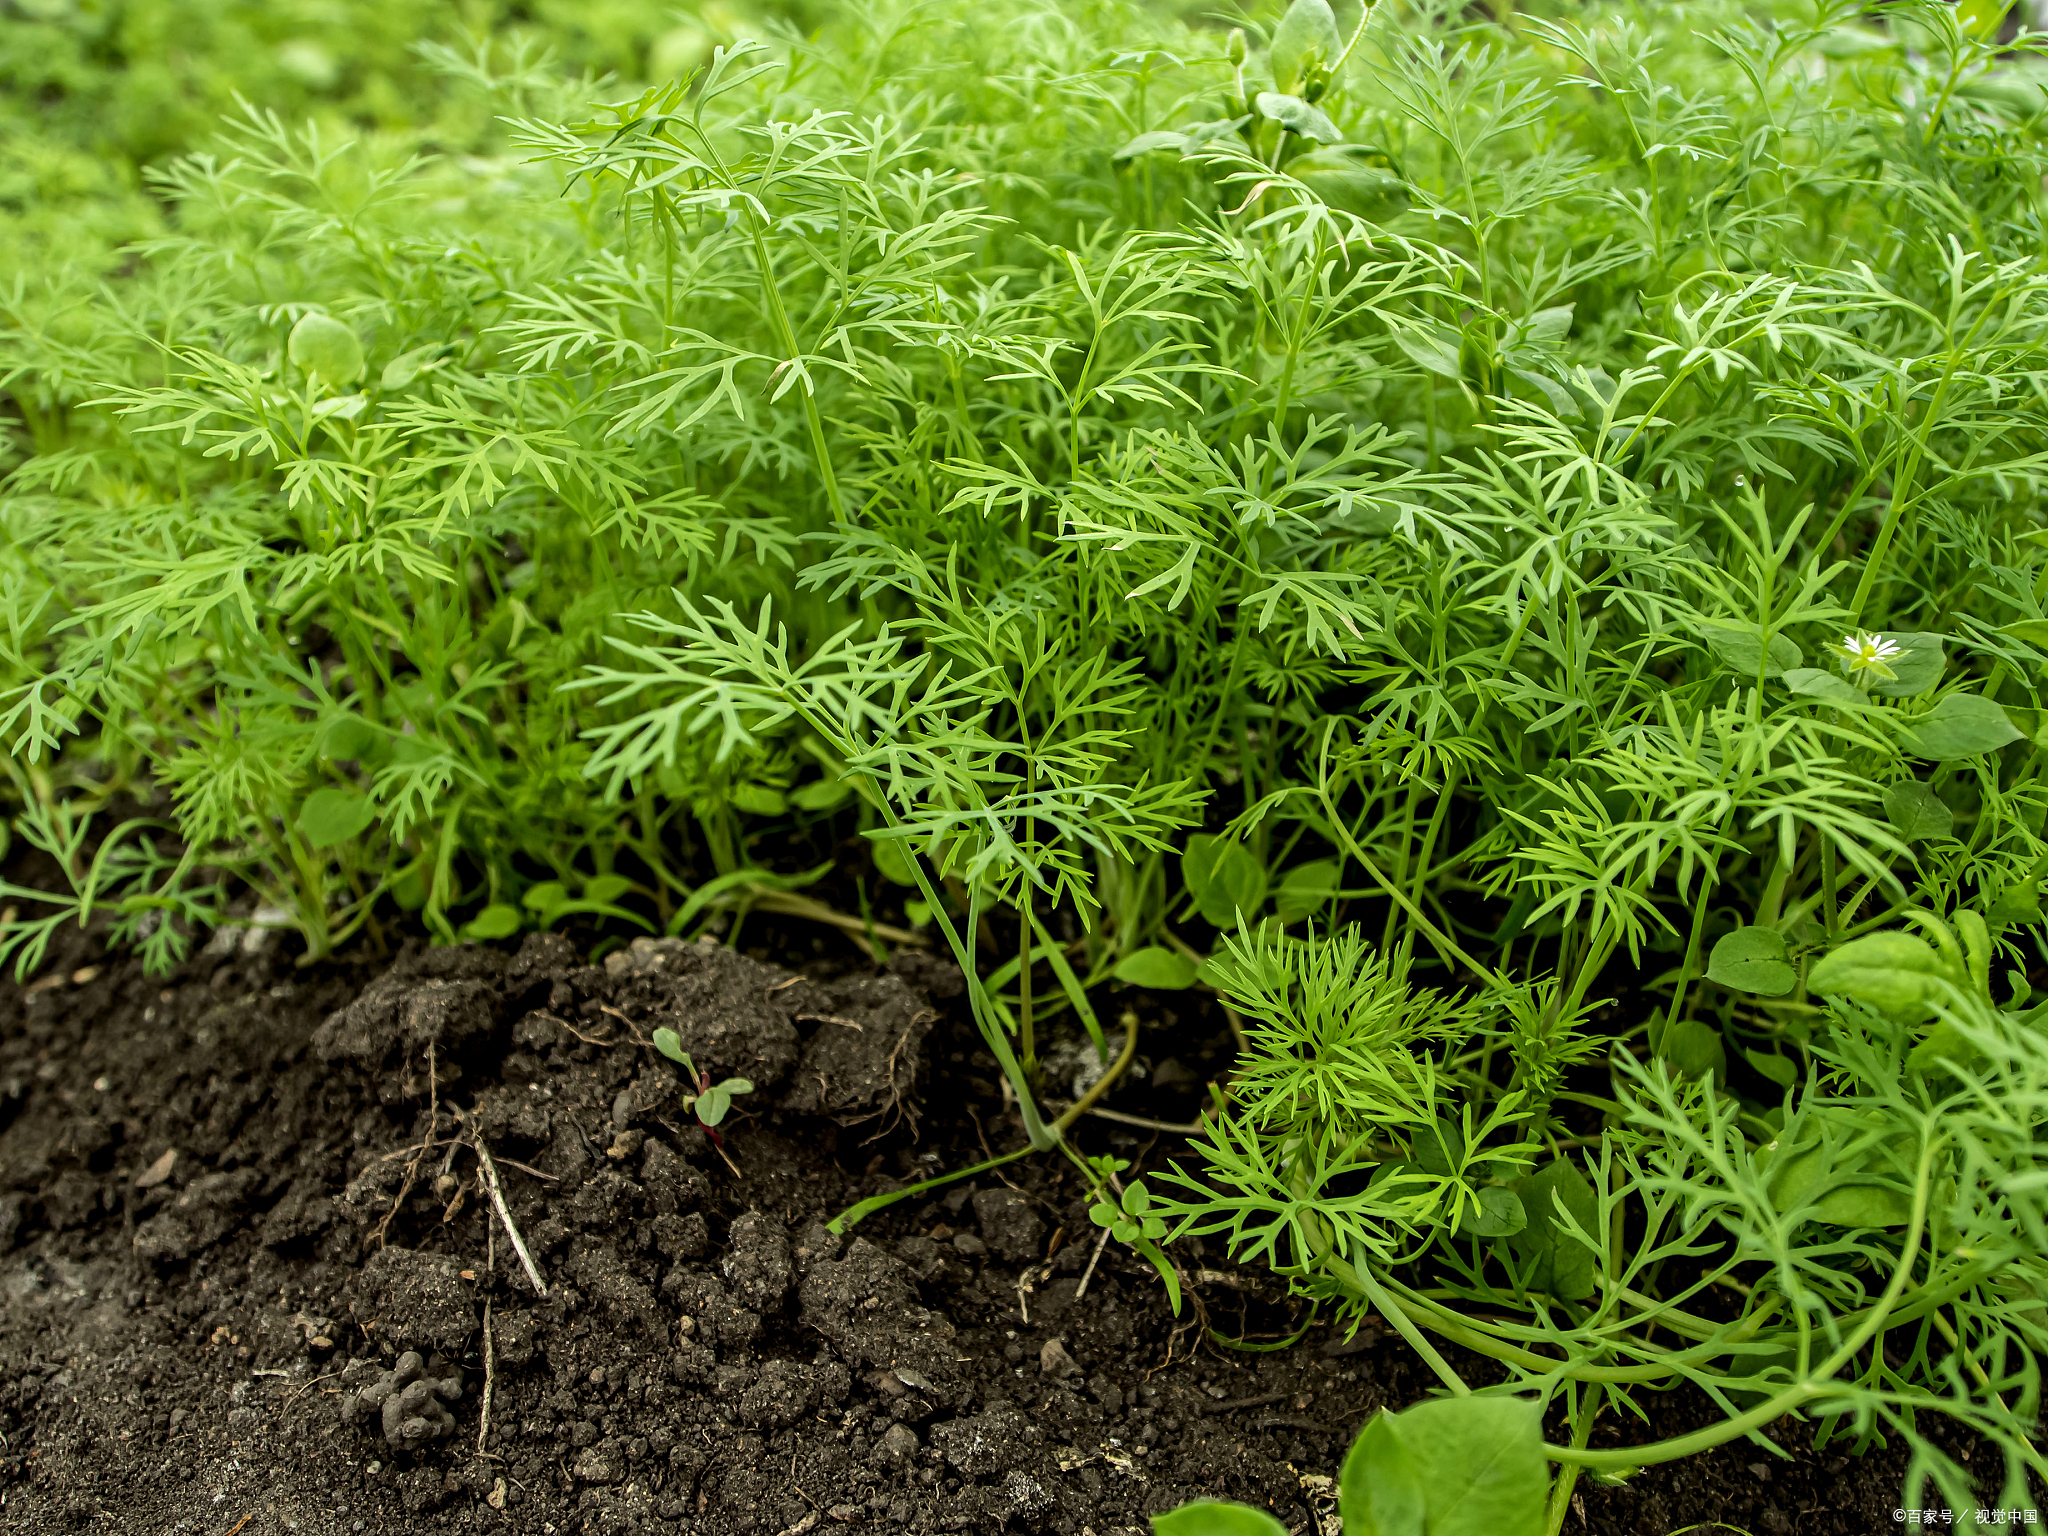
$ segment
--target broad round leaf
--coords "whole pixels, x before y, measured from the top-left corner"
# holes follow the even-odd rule
[[[1855,686],[1839,675],[1822,669],[1797,667],[1785,670],[1781,679],[1796,694],[1841,706],[1866,706],[1867,699]]]
[[[1458,1173],[1464,1158],[1465,1142],[1463,1130],[1459,1121],[1446,1117],[1437,1119],[1433,1128],[1420,1130],[1411,1138],[1411,1150],[1415,1166],[1429,1173],[1448,1176]]]
[[[332,761],[350,761],[362,759],[375,750],[381,740],[377,729],[353,713],[330,718],[321,732],[319,750],[322,756]]]
[[[1287,1528],[1269,1513],[1245,1505],[1212,1501],[1204,1501],[1185,1505],[1173,1511],[1150,1517],[1155,1536],[1288,1536]]]
[[[1815,51],[1825,57],[1835,59],[1859,59],[1879,54],[1891,54],[1902,46],[1898,38],[1872,31],[1862,26],[1846,25],[1829,29],[1812,44]]]
[[[902,839],[889,838],[885,839],[871,839],[871,855],[876,871],[885,879],[898,886],[915,886],[916,882],[910,863],[910,856]]]
[[[521,905],[544,917],[570,900],[566,885],[558,881],[545,881],[531,886],[522,894]]]
[[[1342,1464],[1339,1479],[1340,1516],[1345,1536],[1422,1536],[1427,1507],[1420,1469],[1393,1427],[1391,1415],[1383,1411],[1372,1418],[1353,1443]]]
[[[1465,1206],[1458,1229],[1461,1235],[1489,1238],[1508,1236],[1522,1231],[1528,1223],[1525,1208],[1516,1192],[1504,1186],[1483,1186],[1476,1191],[1477,1204]]]
[[[1335,144],[1342,141],[1342,135],[1330,118],[1318,108],[1295,96],[1283,93],[1261,92],[1255,98],[1254,105],[1259,115],[1276,122],[1289,131],[1322,144]]]
[[[1950,1062],[1967,1065],[1979,1059],[1980,1053],[1954,1025],[1945,1020],[1938,1023],[1907,1055],[1908,1071],[1924,1075],[1945,1073]]]
[[[1426,328],[1418,324],[1390,324],[1390,334],[1400,350],[1425,371],[1455,381],[1460,378],[1459,353],[1462,339],[1458,333],[1439,326]]]
[[[1893,680],[1875,682],[1871,693],[1888,697],[1912,697],[1929,691],[1938,684],[1945,664],[1944,636],[1931,632],[1881,632],[1879,638],[1892,643],[1902,652],[1885,663],[1895,675]]]
[[[728,796],[733,806],[740,811],[760,815],[781,815],[787,810],[787,800],[780,791],[768,786],[751,783],[742,783],[732,787]]]
[[[491,940],[507,937],[518,931],[523,921],[519,909],[508,904],[497,903],[486,906],[462,931],[462,936],[472,940]]]
[[[1917,936],[1899,931],[1869,935],[1846,943],[1825,956],[1809,973],[1808,986],[1815,995],[1849,997],[1893,1016],[1910,1017],[1918,1014],[1939,991],[1945,968],[1935,948]]]
[[[1758,1151],[1756,1161],[1775,1209],[1788,1215],[1805,1207],[1803,1218],[1837,1226],[1880,1228],[1903,1225],[1910,1217],[1910,1202],[1891,1164],[1908,1150],[1900,1142],[1872,1138],[1873,1123],[1843,1110],[1824,1109],[1807,1113],[1779,1139]]]
[[[730,1107],[730,1091],[725,1083],[712,1086],[696,1099],[695,1114],[700,1123],[708,1127],[715,1127],[723,1121]]]
[[[364,364],[362,348],[352,329],[324,314],[310,313],[298,320],[289,336],[287,348],[289,358],[294,365],[332,385],[351,384],[362,375]]]
[[[1764,1077],[1781,1087],[1789,1088],[1797,1079],[1797,1068],[1794,1062],[1784,1055],[1745,1048],[1743,1054],[1746,1061]]]
[[[379,388],[386,391],[400,390],[414,381],[440,353],[442,348],[440,343],[430,343],[391,359],[380,372]]]
[[[1509,376],[1534,388],[1545,398],[1553,412],[1562,420],[1577,420],[1582,414],[1579,403],[1567,389],[1552,379],[1539,372],[1518,366],[1510,366],[1507,371]]]
[[[1339,887],[1340,870],[1335,860],[1322,859],[1296,866],[1287,870],[1273,894],[1276,912],[1282,923],[1292,923],[1307,917],[1327,904]]]
[[[1981,77],[1962,80],[1957,83],[1956,95],[1979,105],[1991,107],[2017,121],[2023,122],[2039,117],[2048,107],[2048,80],[2044,80],[2038,64],[2028,68],[2034,61],[2025,61],[2012,68],[1993,71]]]
[[[2017,923],[2036,923],[2041,921],[2043,915],[2041,885],[2038,879],[2028,879],[2005,885],[1993,901],[1987,915],[1992,922],[2002,926]]]
[[[1916,754],[1939,762],[1984,755],[2024,737],[2000,706],[1978,694],[1952,693],[1942,698],[1927,715],[1918,720],[1905,734],[1905,746]]]
[[[1169,149],[1182,154],[1189,146],[1187,133],[1176,130],[1156,130],[1139,135],[1116,150],[1111,157],[1114,162],[1122,162],[1146,153]]]
[[[1243,845],[1212,835],[1200,834],[1190,837],[1182,861],[1182,877],[1203,918],[1222,930],[1237,927],[1240,912],[1249,919],[1264,902],[1267,885],[1266,872]]]
[[[1893,1186],[1860,1180],[1844,1180],[1830,1189],[1814,1207],[1812,1219],[1831,1225],[1859,1228],[1889,1228],[1906,1226],[1911,1217],[1912,1202],[1909,1193]]]
[[[1753,626],[1726,621],[1700,621],[1694,628],[1717,660],[1743,678],[1776,677],[1800,666],[1803,658],[1799,646],[1781,634],[1771,635],[1767,649],[1763,634]]]
[[[1990,996],[1990,968],[1992,957],[1992,937],[1986,920],[1976,912],[1965,908],[1957,911],[1952,918],[1954,932],[1962,942],[1966,979],[1977,994],[1988,1000]]]
[[[361,791],[350,788],[331,787],[314,791],[304,802],[296,824],[314,849],[325,848],[351,840],[366,830],[375,818],[374,805]]]
[[[1395,171],[1366,163],[1363,151],[1353,146],[1333,145],[1314,150],[1287,163],[1284,171],[1310,189],[1325,205],[1370,220],[1385,220],[1406,209],[1410,200],[1409,186]]]
[[[1884,793],[1883,802],[1889,821],[1906,841],[1920,841],[1949,837],[1953,827],[1953,812],[1938,797],[1929,785],[1919,781],[1909,781],[1889,787]]]
[[[1387,1420],[1425,1497],[1425,1520],[1407,1530],[1432,1536],[1543,1536],[1549,1479],[1543,1452],[1540,1404],[1517,1398],[1468,1396],[1427,1401]],[[1353,1534],[1348,1505],[1341,1504],[1347,1536]],[[1377,1536],[1394,1536],[1399,1527],[1380,1526]]]
[[[617,874],[606,874],[593,877],[585,882],[582,894],[585,901],[596,903],[612,903],[628,893],[633,888],[633,882],[629,877]]]
[[[661,1027],[652,1031],[652,1043],[660,1053],[681,1064],[688,1064],[688,1059],[682,1049],[679,1035],[673,1028]]]
[[[310,413],[316,418],[338,418],[342,420],[352,420],[366,408],[368,400],[361,392],[328,397],[315,402]]]
[[[423,870],[416,866],[399,875],[390,887],[391,896],[403,911],[418,912],[425,904],[429,893],[426,875]]]
[[[1796,984],[1797,974],[1788,961],[1788,951],[1783,937],[1773,930],[1759,927],[1743,927],[1721,938],[1712,949],[1707,975],[1714,981],[1737,990],[1764,996],[1782,996],[1791,992]]]
[[[1596,1253],[1572,1235],[1559,1206],[1589,1238],[1600,1238],[1597,1196],[1590,1183],[1570,1159],[1557,1159],[1515,1185],[1527,1219],[1526,1227],[1512,1239],[1513,1251],[1526,1260],[1534,1260],[1531,1285],[1563,1300],[1578,1300],[1590,1296],[1596,1288]]]
[[[789,794],[789,801],[800,809],[813,812],[826,812],[837,808],[852,798],[855,792],[852,782],[845,778],[827,778],[806,783]]]
[[[1278,90],[1288,93],[1301,84],[1309,68],[1317,63],[1326,66],[1334,62],[1342,47],[1336,19],[1328,0],[1294,0],[1275,28],[1268,58]]]
[[[1121,960],[1112,972],[1116,979],[1125,983],[1154,990],[1182,990],[1193,984],[1197,975],[1198,963],[1179,953],[1159,946],[1152,946],[1137,951]]]
[[[1718,1081],[1725,1077],[1726,1067],[1725,1046],[1719,1029],[1695,1020],[1681,1020],[1667,1029],[1660,1053],[1680,1072],[1697,1080],[1712,1074]]]

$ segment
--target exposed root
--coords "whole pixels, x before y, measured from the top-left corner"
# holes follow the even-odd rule
[[[886,1063],[886,1071],[889,1088],[889,1099],[869,1116],[839,1122],[847,1128],[874,1120],[883,1122],[873,1135],[862,1142],[866,1145],[886,1135],[898,1125],[908,1125],[914,1142],[918,1133],[918,1118],[915,1106],[898,1086],[898,1066],[903,1050],[917,1026],[937,1019],[938,1014],[926,1009],[913,1017],[892,1048]]]
[[[855,1021],[834,1015],[820,1014],[797,1014],[793,1016],[796,1022],[817,1022],[837,1025],[849,1028],[859,1032],[864,1032],[864,1026]]]
[[[599,1048],[609,1048],[620,1043],[616,1038],[598,1038],[587,1035],[565,1020],[545,1010],[536,1010],[534,1016],[541,1018],[561,1028],[581,1042]],[[615,1011],[607,1008],[603,1011],[610,1013]]]
[[[412,1149],[400,1188],[390,1207],[384,1215],[371,1239],[380,1250],[386,1246],[389,1226],[402,1208],[417,1180],[421,1162],[428,1150],[437,1145],[435,1134],[438,1127],[438,1075],[434,1042],[429,1041],[427,1048],[430,1101],[429,1123],[425,1138]]]

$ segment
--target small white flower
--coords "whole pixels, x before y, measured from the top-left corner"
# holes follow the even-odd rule
[[[1842,660],[1844,672],[1859,683],[1895,680],[1897,675],[1888,664],[1904,654],[1904,648],[1895,642],[1880,635],[1860,631],[1827,648]]]

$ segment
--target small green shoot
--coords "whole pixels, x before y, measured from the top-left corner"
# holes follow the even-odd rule
[[[698,1068],[688,1053],[683,1050],[678,1032],[664,1026],[653,1031],[652,1039],[656,1049],[682,1066],[690,1087],[683,1096],[684,1111],[693,1114],[699,1124],[716,1144],[721,1139],[716,1129],[726,1117],[735,1096],[752,1093],[755,1087],[749,1079],[732,1077],[713,1083],[708,1073]]]

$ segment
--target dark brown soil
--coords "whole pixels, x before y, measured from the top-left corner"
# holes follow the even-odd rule
[[[562,938],[536,937],[512,954],[474,947],[412,952],[386,973],[295,966],[281,948],[218,942],[166,981],[81,947],[26,988],[0,987],[0,1528],[248,1535],[441,1531],[735,1533],[1013,1531],[1120,1536],[1192,1495],[1245,1499],[1311,1536],[1335,1530],[1329,1478],[1365,1416],[1421,1397],[1430,1383],[1398,1338],[1313,1331],[1286,1351],[1247,1354],[1214,1347],[1140,1260],[1095,1238],[1075,1175],[1058,1159],[1030,1160],[882,1213],[839,1241],[822,1220],[896,1180],[969,1164],[1012,1133],[958,1009],[956,975],[922,959],[883,972],[790,974],[714,945],[641,944],[587,967]],[[1891,1528],[1902,1459],[1807,1452],[1804,1426],[1779,1424],[1780,1459],[1749,1443],[1644,1473],[1625,1489],[1584,1485],[1565,1531],[1854,1536]],[[1225,1334],[1279,1336],[1302,1314],[1271,1279],[1188,1243],[1177,1250],[1204,1316]],[[682,1114],[678,1070],[642,1042],[659,1025],[675,1027],[701,1066],[755,1081],[716,1147]],[[1176,1116],[1225,1041],[1191,1041],[1161,1030],[1192,1069],[1160,1059],[1116,1101],[1129,1112]],[[538,1296],[484,1193],[467,1132],[479,1134],[548,1291]],[[1704,1403],[1651,1397],[1652,1427],[1613,1425],[1601,1437],[1676,1434],[1710,1417]],[[1084,1142],[1156,1166],[1173,1141],[1091,1120]]]

